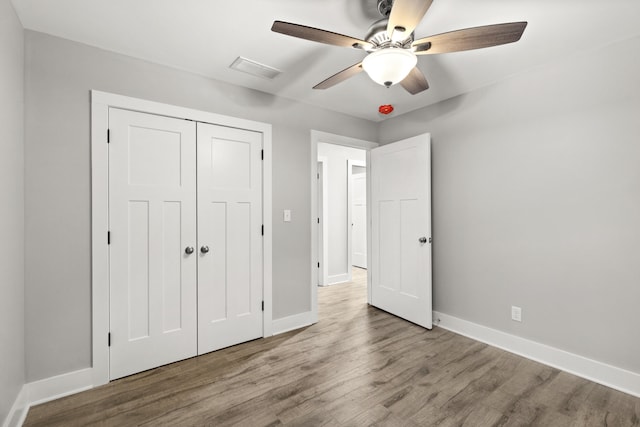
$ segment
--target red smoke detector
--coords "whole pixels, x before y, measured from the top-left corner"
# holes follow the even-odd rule
[[[382,114],[387,115],[394,111],[394,109],[392,105],[381,105],[379,108],[379,112]]]

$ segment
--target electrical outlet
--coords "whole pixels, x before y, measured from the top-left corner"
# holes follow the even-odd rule
[[[522,322],[522,310],[521,308],[516,306],[512,306],[511,309],[511,317],[513,321]]]

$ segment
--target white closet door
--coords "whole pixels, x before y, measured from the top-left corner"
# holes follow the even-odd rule
[[[366,189],[366,173],[352,174],[352,263],[354,266],[367,269],[367,222]]]
[[[429,133],[379,147],[371,150],[368,176],[371,180],[371,216],[372,220],[371,237],[372,252],[369,267],[371,278],[371,302],[374,306],[422,326],[430,329],[432,324],[431,251],[430,141]]]
[[[196,202],[195,191],[196,179],[195,166],[196,162],[195,123],[188,121],[110,108],[109,115],[110,138],[109,151],[109,217],[111,237],[110,252],[110,377],[113,379],[197,355],[196,280],[197,253],[187,254],[184,248],[196,245]]]
[[[262,133],[207,124],[197,123],[198,171],[198,353],[201,354],[261,337],[263,328],[262,295],[262,273],[263,265],[262,242]]]

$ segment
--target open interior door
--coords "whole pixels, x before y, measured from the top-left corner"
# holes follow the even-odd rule
[[[371,182],[370,192],[371,196],[371,257],[369,267],[371,282],[371,305],[429,329],[432,327],[431,227],[430,134],[426,134],[371,149],[367,172]]]

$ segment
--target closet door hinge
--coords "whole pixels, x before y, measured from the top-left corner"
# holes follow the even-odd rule
[[[317,266],[319,268],[320,268],[320,264],[318,261]]]
[[[264,160],[264,150],[261,150],[261,160]]]
[[[111,334],[109,331],[108,336],[108,345],[110,348],[111,344]]]
[[[107,129],[107,143],[110,143],[110,129]]]
[[[261,228],[261,235],[264,236],[264,225],[262,225]]]
[[[262,311],[264,311],[264,301],[262,301],[261,308],[262,306]]]
[[[107,242],[107,243],[109,246],[111,242],[111,238],[110,231],[108,231]]]
[[[317,218],[317,222],[319,225],[320,221],[320,218]]]

